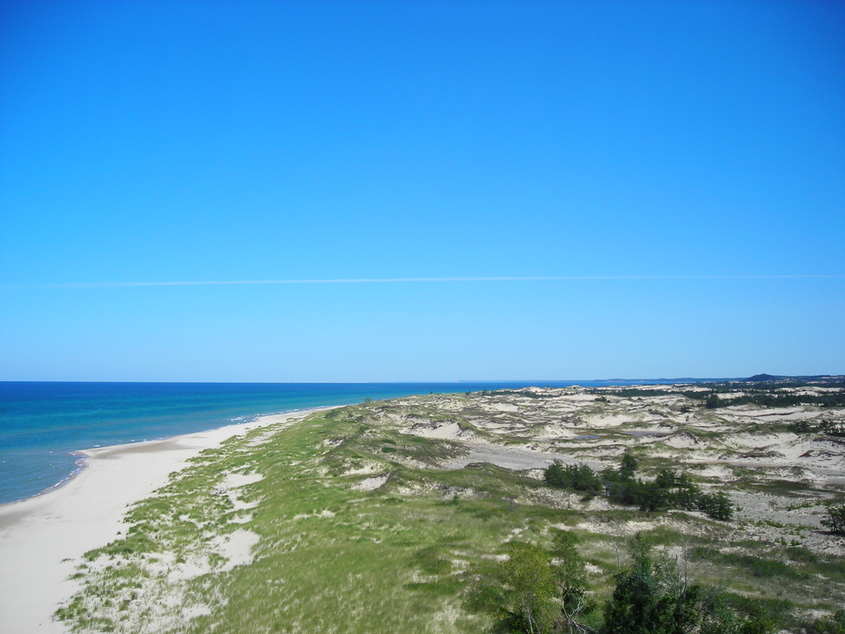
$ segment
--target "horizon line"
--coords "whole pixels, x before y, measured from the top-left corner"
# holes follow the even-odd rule
[[[0,290],[56,289],[115,288],[185,286],[284,285],[335,284],[442,283],[483,282],[578,281],[649,280],[688,280],[775,279],[844,279],[845,275],[808,275],[804,274],[776,275],[769,274],[757,275],[738,274],[740,275],[581,275],[559,276],[498,276],[476,277],[430,277],[408,278],[352,278],[318,279],[246,280],[158,281],[86,282],[45,283],[39,284],[0,284]]]
[[[624,382],[651,385],[659,385],[658,381],[679,383],[684,381],[697,382],[717,382],[722,381],[745,382],[757,376],[769,376],[773,380],[838,378],[845,375],[836,373],[802,374],[775,374],[762,373],[749,376],[705,376],[626,377],[562,379],[539,378],[531,379],[443,379],[429,380],[419,379],[413,380],[301,381],[245,380],[108,380],[100,379],[16,379],[0,378],[0,383],[111,383],[202,384],[254,384],[277,385],[375,385],[418,384],[422,385],[439,384],[452,385],[490,383],[530,383],[529,387],[547,387],[543,384],[567,383],[566,387],[578,387],[574,382],[608,383]]]

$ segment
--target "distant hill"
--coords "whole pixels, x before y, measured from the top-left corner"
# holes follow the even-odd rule
[[[845,380],[845,376],[841,375],[801,375],[797,376],[773,375],[763,373],[744,379],[738,379],[737,381],[743,383],[759,383],[774,382],[786,384],[801,384],[806,383],[827,385],[831,385],[835,386],[840,384]]]
[[[744,381],[749,382],[762,382],[778,380],[782,379],[787,377],[775,376],[763,373],[744,379]]]

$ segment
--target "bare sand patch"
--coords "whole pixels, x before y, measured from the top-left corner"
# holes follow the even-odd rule
[[[382,474],[377,476],[365,478],[353,486],[354,489],[364,491],[370,491],[375,490],[386,484],[389,478],[389,474]]]

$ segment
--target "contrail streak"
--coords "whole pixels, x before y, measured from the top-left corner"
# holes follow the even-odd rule
[[[13,285],[0,285],[1,290],[24,289],[85,289],[108,288],[198,286],[278,285],[337,284],[389,284],[412,283],[499,282],[586,281],[641,280],[744,280],[807,279],[845,279],[845,275],[572,275],[570,276],[502,276],[480,277],[430,277],[408,278],[348,278],[324,279],[249,280],[175,281],[141,281],[60,283]]]

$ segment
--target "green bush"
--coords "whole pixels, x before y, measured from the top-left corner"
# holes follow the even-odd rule
[[[826,516],[821,520],[821,524],[827,528],[832,532],[838,534],[845,534],[845,504],[840,504],[838,505],[831,505],[827,507]]]
[[[630,452],[630,450],[626,450],[623,455],[619,471],[620,476],[624,480],[632,479],[638,466],[638,461]]]
[[[605,626],[607,634],[678,634],[691,631],[696,627],[701,617],[702,588],[697,584],[684,582],[671,562],[655,562],[650,555],[650,549],[638,534],[631,545],[633,560],[631,568],[616,575],[616,587],[612,596],[605,606]]]
[[[723,491],[710,494],[704,493],[699,494],[697,502],[698,504],[698,509],[704,512],[713,519],[728,521],[733,518],[734,507],[728,496]]]

